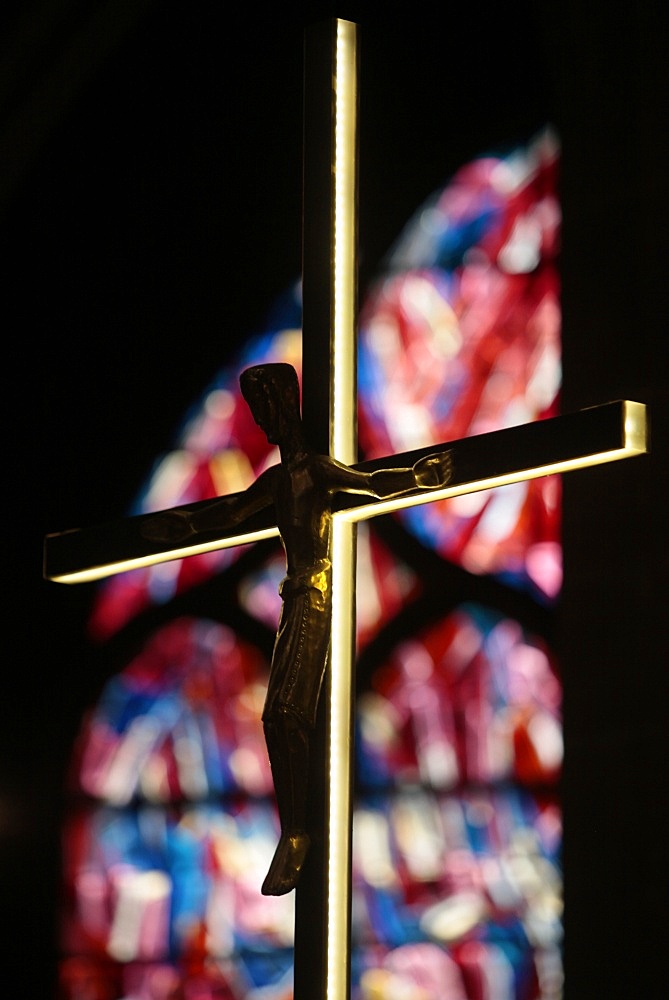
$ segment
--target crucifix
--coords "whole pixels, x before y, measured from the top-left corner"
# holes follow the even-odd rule
[[[45,576],[61,582],[92,580],[139,566],[281,534],[287,554],[287,591],[298,592],[304,642],[327,671],[313,734],[311,717],[284,732],[268,734],[276,785],[285,782],[292,751],[307,732],[310,743],[307,774],[299,774],[308,791],[304,838],[286,830],[264,888],[273,895],[296,885],[295,1000],[346,1000],[350,992],[350,890],[353,672],[355,627],[355,522],[395,509],[640,454],[647,450],[646,412],[642,403],[615,402],[578,413],[357,464],[355,344],[356,306],[356,141],[358,44],[355,24],[337,20],[308,29],[305,48],[305,93],[302,424],[296,385],[288,373],[266,365],[245,374],[245,395],[260,426],[283,447],[281,465],[258,479],[245,493],[189,505],[112,524],[47,536],[45,547]],[[296,522],[295,506],[308,496],[316,497],[316,517]],[[294,641],[287,644],[280,658],[299,660]],[[311,713],[317,706],[320,676],[308,697]],[[287,707],[265,711],[271,728]],[[296,450],[315,464],[297,468]],[[295,557],[306,539],[311,555]],[[308,443],[298,438],[302,425],[307,429]],[[323,370],[328,367],[328,386],[323,388]],[[312,489],[319,476],[322,488]]]

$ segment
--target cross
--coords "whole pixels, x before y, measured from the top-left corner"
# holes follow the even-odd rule
[[[317,736],[323,743],[311,765],[310,788],[323,790],[322,801],[312,794],[311,850],[297,889],[296,912],[295,1000],[345,1000],[350,991],[350,932],[351,755],[354,625],[355,522],[395,509],[639,454],[647,450],[646,412],[642,404],[627,401],[612,403],[573,414],[360,464],[356,463],[355,400],[356,238],[356,95],[357,33],[351,22],[335,21],[307,30],[305,53],[304,246],[303,273],[303,416],[314,448],[367,475],[383,468],[411,468],[438,451],[449,455],[448,481],[426,492],[417,486],[391,498],[341,495],[333,512],[331,644],[326,698],[322,696]],[[139,566],[242,543],[279,534],[273,511],[265,508],[231,531],[206,522],[211,500],[165,512],[201,527],[170,540],[154,530],[156,514],[144,515],[113,524],[47,536],[45,547],[45,576],[63,582],[91,580]],[[330,357],[328,391],[321,391],[325,355]]]

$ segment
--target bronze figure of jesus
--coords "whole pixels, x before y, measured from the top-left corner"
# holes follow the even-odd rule
[[[451,475],[450,453],[445,451],[419,459],[411,468],[385,469],[369,473],[358,471],[311,450],[306,443],[300,412],[299,384],[295,370],[285,363],[258,365],[243,372],[240,378],[242,392],[255,420],[272,444],[278,445],[282,461],[264,472],[242,494],[214,501],[199,513],[175,511],[151,518],[143,530],[147,536],[181,540],[190,533],[217,525],[237,524],[272,503],[286,556],[286,574],[280,586],[282,608],[272,659],[267,696],[262,717],[281,826],[280,840],[262,887],[264,895],[281,895],[295,888],[309,848],[309,838],[306,828],[307,788],[311,735],[314,729],[319,696],[327,664],[331,623],[331,535],[333,498],[339,491],[388,498],[419,489],[432,490],[446,485]]]

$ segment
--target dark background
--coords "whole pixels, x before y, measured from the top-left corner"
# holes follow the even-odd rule
[[[183,415],[238,341],[261,326],[268,307],[300,271],[302,36],[306,21],[336,14],[361,22],[361,292],[411,213],[466,159],[492,147],[527,138],[546,121],[553,121],[563,141],[565,411],[623,396],[653,405],[653,456],[572,476],[565,483],[565,588],[558,616],[565,685],[566,998],[662,997],[665,977],[667,712],[666,641],[668,546],[665,504],[667,449],[667,42],[666,14],[650,0],[614,9],[602,3],[386,4],[377,15],[367,4],[317,5],[263,13],[253,5],[222,11],[219,3],[28,1],[0,11],[1,223],[3,241],[4,423],[9,451],[4,471],[5,647],[0,745],[0,947],[8,984],[21,977],[22,996],[52,996],[59,822],[65,764],[81,712],[95,697],[104,678],[84,633],[92,586],[64,587],[40,581],[43,533],[122,516],[158,454],[169,447]]]

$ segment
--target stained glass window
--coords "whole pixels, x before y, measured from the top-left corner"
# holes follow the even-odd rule
[[[71,956],[63,965],[63,979],[74,997],[83,975],[96,984],[99,995],[168,996],[175,983],[203,981],[204,996],[251,996],[254,987],[291,980],[292,900],[258,897],[257,884],[272,855],[278,827],[270,800],[271,780],[259,715],[266,691],[266,660],[257,650],[214,621],[178,619],[153,634],[131,663],[109,682],[84,725],[74,759],[75,788],[86,796],[72,813],[65,831],[68,893],[64,917],[65,949]]]
[[[358,574],[357,802],[354,826],[354,994],[357,1000],[409,997],[517,1000],[556,999],[561,995],[560,807],[556,789],[562,757],[559,668],[550,644],[549,609],[560,589],[559,480],[551,478],[422,507],[361,529]],[[251,550],[226,550],[115,577],[99,590],[90,629],[103,642],[145,626],[144,637],[108,681],[82,726],[72,763],[72,809],[64,832],[65,882],[61,976],[63,997],[171,997],[290,998],[293,898],[267,899],[258,892],[278,830],[260,720],[283,566],[279,547],[270,541]],[[474,434],[555,414],[560,380],[560,314],[555,260],[559,228],[556,139],[547,131],[523,148],[483,157],[464,167],[410,222],[363,306],[360,322],[360,434],[364,458]],[[220,372],[189,415],[173,451],[159,460],[134,510],[153,510],[242,489],[277,456],[255,426],[237,388],[239,372],[257,361],[288,360],[300,371],[299,287],[287,294],[279,319]]]
[[[555,415],[560,381],[560,314],[556,259],[560,213],[556,195],[555,139],[549,132],[528,148],[504,158],[486,156],[464,167],[432,202],[422,209],[392,255],[390,269],[365,302],[361,319],[360,397],[360,437],[366,456],[374,457],[459,438]],[[403,515],[411,533],[448,559],[475,573],[493,573],[551,599],[560,588],[561,566],[558,538],[559,482],[550,477],[409,510]]]
[[[357,889],[356,926],[358,939],[372,948],[361,960],[362,995],[375,996],[364,984],[404,975],[415,985],[420,985],[420,959],[413,974],[395,972],[396,950],[410,943],[440,946],[459,970],[448,975],[460,982],[461,996],[479,996],[475,981],[491,977],[508,983],[500,997],[559,997],[561,883],[559,870],[560,814],[554,785],[562,762],[559,681],[553,659],[542,641],[526,634],[517,622],[477,605],[465,605],[400,645],[373,675],[371,687],[360,696],[358,708],[359,782],[365,791],[356,818],[354,869]]]

